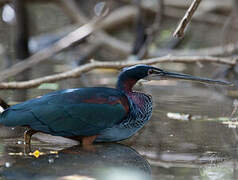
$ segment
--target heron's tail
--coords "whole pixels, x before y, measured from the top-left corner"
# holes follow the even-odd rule
[[[10,107],[4,100],[0,98],[0,114],[6,109],[9,107]]]

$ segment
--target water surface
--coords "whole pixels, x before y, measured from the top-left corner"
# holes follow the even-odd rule
[[[229,88],[218,86],[210,86],[201,84],[178,81],[167,81],[155,82],[151,82],[139,82],[134,89],[141,91],[152,94],[154,103],[153,116],[146,126],[130,139],[118,143],[108,144],[96,144],[87,149],[81,147],[75,142],[58,137],[54,137],[42,134],[36,134],[33,139],[31,150],[32,153],[37,150],[41,153],[38,158],[33,155],[25,155],[22,141],[23,129],[1,127],[0,151],[1,161],[0,174],[2,179],[62,179],[71,176],[79,177],[84,176],[99,179],[118,178],[124,175],[124,179],[129,179],[133,177],[137,179],[235,179],[237,175],[236,167],[237,151],[237,139],[236,129],[230,128],[215,118],[219,117],[223,117],[228,119],[233,109],[233,100],[225,94]],[[104,85],[112,87],[115,82],[117,72],[105,71],[99,71],[88,73],[78,80],[68,80],[68,83],[78,81],[78,87],[85,85],[82,81],[87,80],[87,86],[93,86],[93,84]],[[188,114],[191,116],[198,116],[198,118],[193,120],[168,118],[168,112],[180,114]],[[44,91],[35,89],[36,94],[43,94]]]

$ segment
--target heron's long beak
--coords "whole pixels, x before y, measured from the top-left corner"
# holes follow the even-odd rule
[[[215,80],[207,78],[198,77],[190,75],[178,73],[176,73],[164,71],[162,77],[162,79],[181,79],[186,80],[197,81],[203,83],[213,84],[228,85],[230,86],[233,85],[231,82],[229,82],[221,80]]]

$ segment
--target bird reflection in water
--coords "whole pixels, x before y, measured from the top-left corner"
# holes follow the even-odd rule
[[[0,177],[8,179],[26,179],[24,180],[33,179],[56,179],[61,180],[75,177],[74,178],[79,179],[83,177],[86,179],[91,180],[95,179],[100,180],[122,179],[126,180],[128,179],[147,180],[151,179],[151,169],[149,163],[137,152],[133,149],[127,146],[120,144],[108,144],[94,144],[94,150],[90,151],[81,146],[75,146],[58,151],[58,153],[52,154],[48,151],[44,151],[44,153],[37,158],[33,156],[24,156],[14,155],[10,156],[12,164],[11,167],[3,167],[0,171],[1,176]]]

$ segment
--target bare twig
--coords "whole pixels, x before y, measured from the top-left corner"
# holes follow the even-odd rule
[[[124,6],[122,7],[117,9],[111,12],[102,22],[102,29],[107,30],[107,31],[113,29],[118,28],[122,26],[127,23],[131,23],[134,19],[136,17],[137,11],[136,7],[132,6]]]
[[[81,66],[65,72],[53,75],[43,77],[35,79],[29,81],[15,82],[4,82],[0,83],[0,89],[21,89],[32,88],[38,86],[43,83],[55,82],[61,80],[71,78],[75,78],[86,72],[90,71],[97,68],[99,68],[121,69],[121,68],[138,64],[152,64],[163,63],[174,62],[187,63],[202,62],[217,63],[229,65],[235,65],[238,59],[233,59],[221,58],[205,56],[204,57],[198,56],[194,56],[190,57],[186,56],[180,57],[168,56],[164,56],[166,57],[155,58],[138,61],[131,61],[127,62],[123,61],[109,62],[101,62],[95,61]]]
[[[59,52],[77,42],[83,39],[89,35],[96,29],[96,24],[98,23],[97,19],[95,22],[95,20],[83,26],[70,33],[52,45],[51,46],[39,51],[22,62],[18,63],[7,69],[1,72],[0,73],[0,81],[2,81],[23,71],[26,69],[31,67]]]
[[[118,25],[123,24],[120,22],[128,22],[129,19],[130,21],[135,13],[136,12],[131,12],[130,10],[128,15],[127,11],[128,13],[128,9],[127,7],[123,7],[118,9],[111,12],[106,18],[101,21],[100,28],[103,29],[96,32],[94,37],[92,41],[89,39],[88,40],[92,45],[96,44],[105,45],[115,50],[123,55],[128,55],[130,47],[127,43],[120,40],[111,36],[107,33],[102,30],[106,30],[107,30],[111,28],[118,27]],[[64,5],[64,9],[67,10],[67,14],[69,14],[76,23],[82,24],[86,24],[89,20],[82,12],[75,2],[75,1],[71,0],[67,1],[61,0],[60,2]],[[74,15],[70,15],[72,14],[72,11]]]
[[[75,23],[80,24],[86,24],[82,22],[84,21],[81,21],[81,17],[79,12],[78,9],[77,5],[75,1],[76,0],[66,0],[68,1],[62,0],[58,0],[59,4],[60,6],[61,4],[61,9],[62,7],[65,12],[66,12],[67,16],[69,16]]]
[[[95,36],[92,41],[91,39],[87,40],[93,44],[97,43],[103,45],[105,45],[115,50],[123,55],[126,55],[130,53],[130,46],[129,44],[111,36],[107,33],[102,30],[98,30],[95,34]],[[122,20],[125,18],[120,19],[122,18],[119,17],[123,17],[120,13],[125,14],[125,11],[127,11],[127,8],[119,8],[119,10],[116,10],[111,13],[104,19],[102,21],[100,25],[102,27],[100,27],[101,29],[106,28],[106,29],[110,27],[111,24],[116,24],[114,23]],[[77,22],[87,23],[89,20],[82,12],[80,9],[81,8],[78,8],[77,17]]]
[[[190,21],[193,15],[201,1],[202,0],[194,0],[193,2],[187,11],[183,18],[180,22],[177,28],[173,34],[173,36],[178,37],[183,37],[184,35],[184,31],[187,25]]]
[[[39,63],[53,55],[61,50],[62,50],[67,47],[60,48],[55,45],[57,44],[54,44],[49,50],[45,49],[36,53],[25,61],[15,65],[10,68],[0,72],[0,81],[4,81],[3,80],[15,75],[22,71]],[[188,55],[202,55],[200,54],[207,55],[222,55],[227,52],[226,49],[228,52],[232,52],[238,49],[238,44],[229,44],[229,45],[222,47],[214,47],[198,50],[189,50],[185,52],[183,51],[185,50],[176,51],[172,51],[159,53],[160,55],[163,54],[165,55],[169,53],[179,55],[179,54]],[[130,19],[136,15],[136,8],[132,7],[133,6],[123,7],[123,11],[118,10],[116,14],[114,10],[103,22],[101,25],[106,28],[111,27],[110,24],[114,22],[115,28],[117,21],[116,23],[115,19],[117,16],[126,14],[126,16],[121,17],[120,22],[124,22],[125,19]],[[104,44],[106,44],[105,41],[110,42],[113,47],[121,52],[122,54],[127,55],[130,53],[131,46],[127,43],[120,41],[116,41],[115,38],[110,38],[104,34],[106,36],[97,36],[101,41]],[[155,53],[147,55],[150,57],[154,57],[158,55],[154,54]],[[80,39],[78,35],[74,39],[76,43],[78,39]],[[54,51],[50,52],[51,48]],[[64,38],[67,39],[67,37]]]
[[[238,43],[234,44],[229,44],[224,46],[208,47],[208,48],[185,50],[159,50],[154,53],[149,53],[148,57],[155,57],[163,55],[167,55],[169,54],[175,56],[175,55],[180,56],[198,56],[202,55],[209,56],[218,56],[226,54],[230,54],[235,51],[238,50]],[[40,51],[27,59],[26,61],[17,64],[1,72],[0,73],[0,81],[1,81],[17,74],[28,68],[33,66],[47,58],[53,55],[55,53],[50,52],[46,49],[47,50]],[[117,49],[120,49],[120,52],[126,55],[130,54],[130,45],[126,44],[121,44],[116,41],[112,41],[114,40],[113,39],[109,40],[113,47],[117,45]],[[102,35],[98,37],[102,39],[101,43],[102,42],[103,44],[103,39],[107,38],[108,40],[111,38]]]
[[[216,46],[203,48],[197,49],[193,49],[183,50],[185,49],[180,50],[176,50],[160,49],[155,51],[157,52],[153,53],[150,53],[151,58],[152,57],[155,57],[165,55],[171,54],[169,55],[186,56],[201,56],[199,55],[208,56],[218,56],[231,54],[237,51],[238,49],[238,42],[234,43],[232,43],[221,46]]]
[[[73,44],[77,42],[88,35],[94,30],[95,26],[94,27],[95,22],[93,22],[76,29],[76,30],[70,33],[66,36],[49,47],[46,48],[34,54],[22,62],[16,64],[10,68],[7,69],[1,72],[0,73],[0,81],[2,81],[23,71],[45,60],[55,54],[59,52]],[[106,45],[115,49],[124,55],[128,55],[130,52],[130,46],[129,44],[122,41],[116,39],[110,36],[105,33],[98,32],[97,38],[101,44],[106,44]],[[115,19],[116,15],[120,15],[121,11],[116,11],[107,16],[103,24],[100,20],[100,28],[102,27],[101,26],[106,28],[111,26],[110,25]],[[88,22],[88,20],[82,14],[78,14],[77,18],[79,23],[81,17],[81,22]],[[121,19],[119,20],[122,21],[127,17],[128,19],[128,14]],[[122,12],[127,11],[127,8],[122,8]],[[133,13],[129,13],[129,16],[133,15]],[[80,36],[80,32],[82,33]],[[98,25],[97,28],[99,28]],[[95,42],[92,43],[95,44]],[[89,34],[84,34],[87,33]]]

